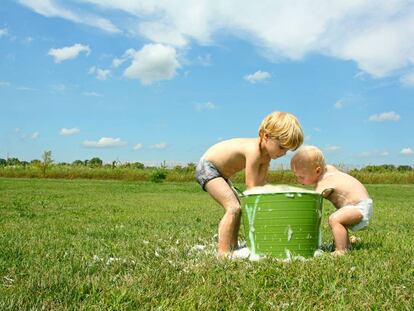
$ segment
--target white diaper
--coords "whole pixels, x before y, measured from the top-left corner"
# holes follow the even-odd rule
[[[340,209],[345,208],[349,208],[358,209],[361,213],[363,217],[362,218],[360,222],[356,224],[347,227],[353,231],[356,231],[361,230],[367,227],[372,216],[373,212],[373,203],[372,199],[368,198],[368,199],[360,201],[359,203],[355,205],[350,205],[344,206]]]

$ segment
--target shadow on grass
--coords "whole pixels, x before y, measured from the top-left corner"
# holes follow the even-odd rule
[[[365,242],[361,241],[363,242],[359,242],[352,245],[352,250],[361,250],[365,249],[370,250],[378,250],[383,248],[383,243],[381,242]]]
[[[376,250],[383,249],[383,243],[381,242],[367,242],[359,241],[361,242],[353,243],[352,246],[352,250],[365,250],[363,249],[370,250]],[[332,252],[336,249],[334,243],[323,243],[320,247],[321,250],[325,252]]]

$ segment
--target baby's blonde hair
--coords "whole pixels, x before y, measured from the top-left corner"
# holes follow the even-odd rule
[[[296,150],[303,142],[303,131],[301,127],[299,122],[295,116],[289,113],[285,112],[273,112],[264,118],[259,128],[259,136],[262,140],[265,134],[267,134],[271,137],[277,138],[279,141],[282,147],[292,150]]]
[[[321,150],[315,146],[309,145],[300,147],[294,155],[291,160],[291,166],[305,166],[310,168],[314,168],[321,167],[325,171],[326,165],[324,156]]]

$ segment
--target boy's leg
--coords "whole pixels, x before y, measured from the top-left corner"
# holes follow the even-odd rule
[[[240,204],[237,197],[224,178],[219,177],[211,180],[206,184],[205,189],[225,210],[225,214],[220,222],[218,232],[218,255],[222,256],[228,253],[237,246],[237,241],[241,215],[241,211]]]
[[[329,217],[329,223],[331,228],[335,243],[335,247],[336,251],[343,251],[349,248],[350,243],[348,235],[348,231],[346,227],[348,225],[356,224],[360,222],[363,216],[359,210],[355,208],[344,208],[338,210]]]

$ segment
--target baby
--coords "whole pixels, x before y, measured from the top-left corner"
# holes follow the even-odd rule
[[[363,229],[368,226],[370,220],[373,212],[373,203],[369,196],[367,191],[363,184],[353,177],[345,173],[340,171],[331,165],[326,165],[323,154],[317,147],[311,146],[302,146],[294,155],[291,160],[291,167],[297,179],[301,184],[308,185],[315,185],[315,191],[321,193],[323,197],[332,202],[338,210],[329,216],[329,224],[331,228],[335,244],[335,251],[332,255],[344,255],[350,248],[350,240],[348,234],[348,229],[355,231]]]

